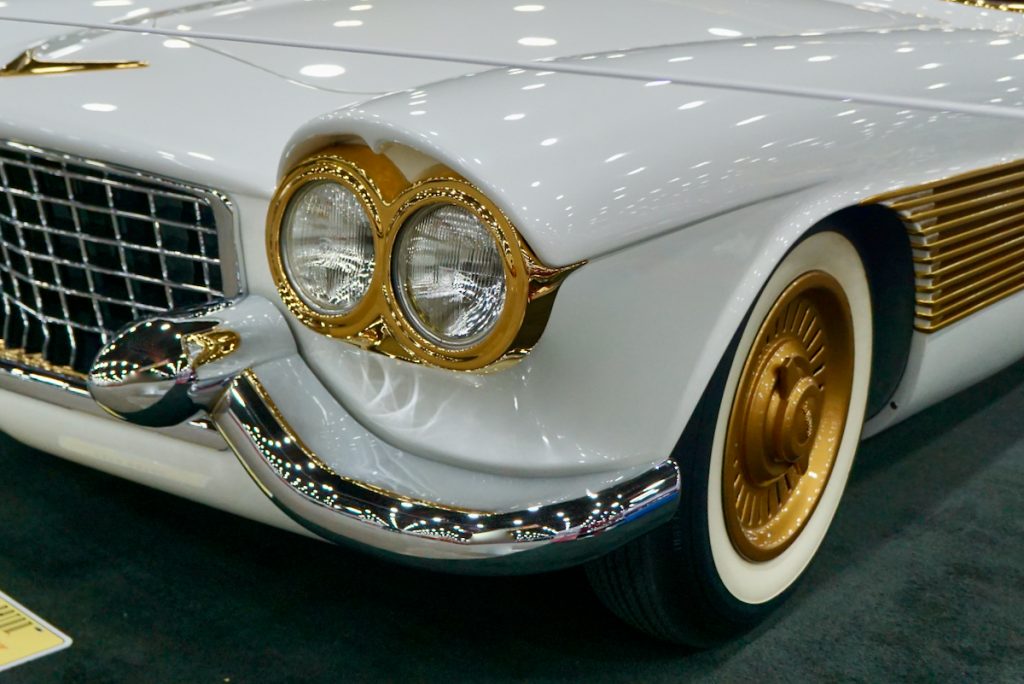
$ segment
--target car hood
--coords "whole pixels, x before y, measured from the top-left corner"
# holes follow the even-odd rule
[[[772,36],[888,28],[920,24],[920,18],[817,0],[565,0],[547,4],[522,4],[517,0],[488,1],[464,0],[375,0],[357,5],[358,0],[273,0],[217,1],[188,4],[166,0],[137,8],[106,3],[48,2],[8,0],[0,15],[92,23],[135,23],[186,33],[223,36],[231,40],[201,40],[203,46],[310,86],[354,93],[381,93],[409,88],[478,71],[493,63],[517,63],[653,47]],[[79,36],[71,35],[50,43],[47,48],[62,55]],[[323,49],[333,47],[395,53],[401,57]],[[12,35],[12,24],[0,23],[0,46]]]

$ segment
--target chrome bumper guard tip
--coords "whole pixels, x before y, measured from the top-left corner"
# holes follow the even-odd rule
[[[284,512],[311,531],[333,542],[355,543],[400,560],[457,571],[475,573],[538,572],[580,563],[598,556],[668,520],[676,508],[680,492],[679,468],[669,459],[639,475],[598,492],[587,491],[577,498],[516,511],[494,512],[459,509],[413,499],[337,474],[295,434],[252,368],[275,357],[295,353],[294,341],[278,310],[265,299],[249,296],[227,308],[206,310],[134,324],[105,347],[90,374],[89,391],[110,413],[146,426],[186,420],[201,411],[208,413],[253,480]]]

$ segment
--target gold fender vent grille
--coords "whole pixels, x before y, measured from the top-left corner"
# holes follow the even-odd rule
[[[882,203],[899,212],[907,225],[913,250],[916,282],[916,329],[925,332],[933,332],[951,324],[1024,288],[1024,161],[1017,161],[877,196],[865,203]]]

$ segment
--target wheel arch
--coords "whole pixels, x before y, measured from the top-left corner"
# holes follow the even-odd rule
[[[874,204],[852,206],[835,212],[818,224],[823,228],[836,228],[851,240],[860,254],[867,276],[871,293],[873,321],[873,354],[866,417],[871,418],[884,409],[898,388],[908,363],[914,326],[914,272],[912,250],[905,224],[897,213],[885,206]]]

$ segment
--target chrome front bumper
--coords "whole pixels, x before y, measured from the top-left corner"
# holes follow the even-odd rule
[[[276,366],[299,367],[309,377],[284,318],[269,301],[253,295],[227,305],[139,322],[126,329],[100,352],[89,378],[89,390],[98,403],[114,415],[139,424],[158,427],[186,422],[202,412],[209,416],[261,490],[290,517],[327,540],[357,544],[394,558],[464,572],[537,572],[579,563],[596,557],[669,519],[679,501],[678,468],[667,460],[642,473],[620,478],[597,492],[586,488],[561,500],[514,510],[474,510],[427,501],[345,476],[309,447],[278,408],[263,377],[277,377]],[[306,393],[292,393],[288,401],[312,401]],[[348,419],[339,405],[333,406],[338,421]],[[324,413],[322,400],[307,409]]]

